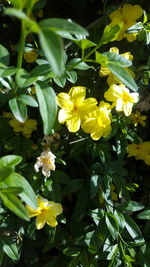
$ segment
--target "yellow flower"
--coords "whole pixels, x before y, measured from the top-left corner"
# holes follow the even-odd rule
[[[122,82],[112,73],[111,72],[108,68],[102,65],[101,65],[100,69],[99,74],[100,77],[104,77],[108,76],[107,81],[108,85],[120,83]],[[120,54],[122,56],[128,60],[132,61],[133,59],[133,55],[129,52],[125,52],[127,53]],[[119,53],[119,49],[117,47],[113,47],[108,50],[113,53],[119,54]],[[127,70],[130,75],[134,78],[135,76],[134,72],[128,68],[126,67],[127,68],[123,68]]]
[[[33,62],[38,58],[39,54],[37,51],[33,50],[27,52],[26,53],[25,51],[23,56],[25,60],[27,63],[32,63]]]
[[[11,112],[7,112],[5,110],[2,114],[3,119],[4,118],[11,119],[13,118],[13,116]]]
[[[110,134],[111,130],[111,113],[110,104],[103,101],[101,101],[99,105],[100,106],[96,108],[95,111],[91,112],[89,115],[82,124],[82,128],[84,132],[89,133],[91,134],[91,138],[94,140],[98,140],[102,137],[106,137]]]
[[[127,149],[128,155],[128,157],[135,156],[136,160],[144,160],[144,162],[148,165],[150,165],[150,141],[145,141],[147,142],[144,142],[138,145],[136,144],[129,144]]]
[[[146,125],[145,121],[147,118],[147,116],[145,115],[141,115],[141,112],[137,111],[135,113],[131,113],[130,118],[132,121],[135,127],[136,126],[139,124],[144,127]]]
[[[139,155],[140,148],[140,144],[129,144],[127,148],[128,156],[128,157],[137,156]]]
[[[37,201],[38,203],[38,208],[36,209],[31,208],[30,206],[26,205],[27,210],[30,218],[34,217],[38,217],[36,219],[36,228],[39,230],[43,228],[46,222],[49,226],[53,227],[56,227],[58,223],[57,224],[56,218],[58,215],[62,213],[63,209],[62,210],[62,205],[58,203],[56,203],[52,201],[48,201],[48,200],[41,197],[38,197]]]
[[[130,34],[126,33],[126,30],[135,24],[136,24],[136,20],[137,20],[141,17],[143,12],[142,8],[138,5],[125,4],[124,6],[116,10],[109,15],[109,17],[111,21],[111,25],[113,26],[119,23],[120,24],[122,24],[122,28],[118,36],[117,40],[119,41],[123,39],[123,38],[127,38],[128,41],[131,42],[135,40],[137,35],[137,33],[132,33]]]
[[[58,115],[58,119],[61,124],[67,123],[66,124],[67,127],[70,132],[77,132],[80,128],[81,122],[85,117],[90,112],[95,109],[95,108],[97,104],[97,100],[94,98],[89,98],[85,99],[86,93],[86,88],[84,87],[79,86],[77,87],[72,87],[67,95],[67,93],[59,93],[56,98],[58,104],[61,108]]]
[[[126,88],[124,84],[120,84],[118,85],[112,84],[108,90],[108,91],[105,92],[104,96],[108,102],[109,101],[113,102],[112,106],[115,107],[117,111],[123,111],[126,116],[128,116],[131,114],[133,105],[134,103],[138,102],[139,93],[130,93],[129,89]]]
[[[33,119],[28,119],[23,123],[22,123],[18,121],[14,118],[13,119],[9,121],[9,125],[13,127],[13,129],[16,134],[20,134],[22,131],[23,136],[29,138],[31,137],[31,133],[37,129],[37,121]]]
[[[51,170],[55,170],[55,160],[56,156],[49,150],[51,149],[47,149],[45,150],[41,153],[40,157],[37,157],[37,162],[35,163],[34,168],[36,172],[39,172],[39,168],[43,167],[42,168],[42,173],[45,177],[49,177],[51,173]]]

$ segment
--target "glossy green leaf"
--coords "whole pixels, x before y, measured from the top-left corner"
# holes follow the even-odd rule
[[[119,54],[110,52],[104,52],[102,55],[107,57],[108,58],[108,62],[106,63],[116,62],[119,66],[124,67],[128,67],[132,65],[132,62]]]
[[[108,60],[107,56],[105,56],[102,54],[96,51],[96,55],[95,53],[96,58],[96,62],[100,64],[105,64],[103,63],[108,62]]]
[[[118,206],[118,210],[123,211],[134,212],[140,210],[144,208],[144,205],[141,203],[140,203],[133,201],[127,201],[123,203]]]
[[[19,164],[22,160],[22,157],[21,157],[17,155],[6,155],[8,156],[4,156],[0,158],[0,168],[7,166],[8,167],[14,167]]]
[[[2,189],[0,187],[0,192],[5,193],[11,193],[15,195],[17,195],[23,191],[24,190],[20,187],[11,187]]]
[[[84,62],[82,62],[80,58],[75,58],[73,59],[69,61],[68,60],[67,67],[69,67],[69,69],[75,69],[86,70],[92,68],[94,68],[90,66]]]
[[[114,216],[110,213],[107,212],[105,216],[105,221],[108,229],[110,233],[113,238],[113,239],[117,239],[119,231],[119,225],[117,220],[115,216]]]
[[[38,208],[37,207],[37,203],[36,199],[37,199],[35,194],[32,188],[25,178],[19,174],[14,172],[6,179],[5,178],[4,184],[6,189],[6,185],[9,189],[9,187],[17,187],[22,188],[22,192],[19,193],[19,195],[23,201],[34,209]]]
[[[40,65],[39,65],[34,68],[33,68],[29,74],[30,77],[39,77],[47,75],[51,70],[50,65],[48,64],[42,64]]]
[[[38,107],[38,104],[34,97],[27,95],[19,95],[19,97],[17,97],[17,100],[19,100],[23,102],[24,104],[34,107]]]
[[[115,257],[119,250],[118,245],[119,244],[116,244],[112,246],[111,249],[110,253],[107,255],[107,260],[111,260]]]
[[[139,22],[135,24],[134,25],[127,29],[127,33],[131,33],[129,34],[133,33],[137,33],[143,29],[144,27],[143,23],[141,22]]]
[[[35,86],[36,93],[39,105],[40,112],[43,123],[43,131],[45,135],[49,135],[51,133],[53,126],[54,125],[57,113],[57,109],[56,98],[54,90],[47,84],[43,82],[39,81]]]
[[[54,32],[47,29],[42,29],[39,34],[39,38],[41,46],[42,49],[48,61],[54,72],[56,72],[57,75],[60,76],[64,73],[63,56],[63,46],[62,39],[55,33]]]
[[[27,221],[29,221],[29,218],[26,210],[24,206],[21,202],[18,197],[17,197],[11,193],[5,193],[5,194],[0,192],[0,196],[5,206],[14,213],[21,218]]]
[[[96,195],[100,188],[100,184],[102,180],[102,176],[97,174],[93,174],[91,177],[90,184],[90,198],[92,198]]]
[[[20,100],[16,98],[12,98],[14,99],[10,99],[9,102],[9,106],[12,112],[15,117],[19,122],[24,123],[27,118],[27,109],[25,104]]]
[[[14,242],[13,238],[6,235],[1,235],[0,237],[2,244],[3,249],[7,256],[14,260],[18,260],[19,258],[19,252],[17,246],[18,245]]]
[[[86,29],[70,20],[63,19],[57,18],[52,18],[48,19],[45,19],[41,21],[40,21],[39,25],[41,28],[42,29],[48,29],[52,31],[55,31],[68,32],[72,34],[88,35],[88,33]]]
[[[149,220],[150,220],[150,209],[148,209],[138,214],[137,217],[138,219]]]
[[[134,241],[137,245],[140,245],[145,242],[144,238],[143,237],[140,229],[133,219],[130,217],[126,215],[125,216],[125,226],[128,232]]]
[[[37,81],[38,80],[38,76],[34,76],[30,75],[27,71],[23,69],[19,69],[16,74],[16,82],[18,86],[18,87],[23,88],[27,87],[33,84],[33,82]]]
[[[0,44],[0,64],[7,66],[9,65],[9,53],[7,49],[3,46]]]
[[[134,80],[130,74],[129,74],[127,70],[123,69],[121,66],[116,63],[111,63],[113,62],[106,64],[109,69],[123,84],[127,86],[127,88],[129,88],[134,91],[137,91],[138,89],[138,88]]]
[[[78,79],[77,74],[74,70],[71,70],[66,72],[67,76],[67,80],[71,82],[72,83],[76,83],[77,81],[77,77]]]

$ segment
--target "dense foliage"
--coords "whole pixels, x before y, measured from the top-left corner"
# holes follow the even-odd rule
[[[149,194],[150,184],[149,178],[150,158],[149,120],[150,102],[149,86],[150,72],[150,59],[149,54],[150,36],[149,7],[147,1],[112,1],[82,0],[78,1],[14,0],[4,0],[0,2],[1,21],[0,32],[1,36],[0,53],[0,223],[0,265],[4,266],[81,267],[94,267],[105,266],[112,267],[137,266],[150,267],[150,198]]]

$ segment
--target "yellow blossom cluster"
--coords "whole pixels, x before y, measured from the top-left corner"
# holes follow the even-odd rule
[[[136,159],[137,160],[144,160],[144,162],[148,165],[150,165],[150,141],[145,141],[147,142],[143,142],[140,144],[129,144],[127,149],[128,155],[128,157],[130,157],[134,156]]]
[[[123,38],[127,38],[128,41],[131,42],[135,40],[137,35],[137,33],[126,33],[127,30],[136,23],[137,20],[142,16],[143,12],[142,8],[138,5],[124,4],[123,7],[121,7],[110,14],[109,17],[111,21],[110,25],[111,24],[113,26],[118,24],[121,25],[121,29],[117,38],[118,41],[122,40]]]
[[[75,87],[72,87],[67,95],[67,93],[59,93],[56,98],[58,104],[61,108],[58,115],[58,119],[61,124],[67,123],[66,124],[67,127],[70,132],[77,132],[80,128],[81,127],[86,133],[90,133],[93,140],[97,140],[101,138],[102,136],[105,137],[111,132],[111,123],[110,104],[104,102],[104,101],[100,102],[99,106],[97,106],[97,100],[94,98],[86,98],[85,100],[86,94],[86,88],[84,87],[79,86]]]
[[[20,122],[14,118],[13,118],[9,121],[9,125],[12,126],[15,133],[15,134],[19,134],[22,133],[24,137],[29,138],[31,137],[32,132],[36,130],[37,129],[36,125],[37,127],[37,121],[33,119],[28,119],[23,123]]]
[[[42,198],[41,196],[37,198],[38,208],[36,209],[31,208],[29,205],[26,205],[26,207],[28,214],[30,218],[35,217],[36,217],[36,228],[39,230],[43,228],[46,222],[49,226],[53,227],[56,227],[58,223],[57,222],[56,217],[60,214],[62,213],[63,209],[62,210],[62,205],[58,203],[56,203],[52,201],[47,201],[49,200]]]
[[[100,77],[104,77],[108,76],[107,81],[108,85],[121,83],[121,81],[106,67],[102,65],[101,65],[100,69],[99,74]],[[130,52],[126,52],[122,54],[120,54],[120,55],[124,57],[126,59],[131,61],[133,60],[133,56]],[[119,54],[119,50],[117,47],[112,47],[109,49],[109,53],[110,52],[114,53]],[[135,76],[134,72],[128,68],[126,66],[125,70],[126,69],[130,75],[134,78]]]

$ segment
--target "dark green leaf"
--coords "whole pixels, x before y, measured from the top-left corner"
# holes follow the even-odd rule
[[[8,67],[8,68],[0,66],[0,76],[4,78],[12,75],[17,72],[17,68],[13,67]]]
[[[45,83],[40,81],[36,83],[35,87],[37,98],[38,99],[40,112],[43,123],[43,131],[45,135],[49,135],[51,133],[53,126],[54,125],[57,113],[57,107],[55,93],[51,87]]]
[[[47,29],[42,29],[39,34],[39,36],[41,47],[50,65],[55,73],[59,76],[60,76],[64,73],[63,56],[63,46],[62,39],[56,34],[54,32]]]
[[[13,171],[13,168],[11,167],[2,167],[0,170],[0,182],[1,182],[7,178]]]
[[[56,171],[52,173],[52,177],[56,182],[64,184],[68,184],[70,182],[70,178],[69,177],[64,171],[60,170],[54,170]]]
[[[0,64],[7,66],[9,65],[9,53],[7,49],[3,46],[0,44]]]
[[[136,245],[140,245],[145,242],[145,241],[140,230],[138,226],[132,218],[126,215],[125,216],[125,226],[128,232],[136,244]]]
[[[87,39],[84,39],[80,40],[72,40],[82,49],[80,50],[84,50],[91,47],[96,46],[96,44],[91,41]]]
[[[1,197],[3,202],[6,207],[18,216],[23,219],[27,221],[29,221],[28,215],[26,210],[24,206],[21,202],[16,196],[11,193],[5,193],[5,194],[0,192],[0,197]]]
[[[113,239],[117,239],[119,231],[119,225],[117,220],[115,216],[114,216],[110,213],[107,212],[105,216],[105,221],[108,229],[110,233],[113,238]]]
[[[94,174],[91,176],[90,185],[90,198],[92,198],[96,195],[100,188],[100,184],[102,180],[102,176],[100,175]]]
[[[137,217],[139,219],[150,220],[150,209],[148,209],[138,214]]]
[[[94,68],[90,66],[84,62],[82,62],[80,58],[75,58],[71,60],[69,62],[68,60],[67,67],[69,67],[70,70],[71,68],[74,69],[86,70],[92,68]]]
[[[78,191],[82,188],[83,184],[83,179],[75,179],[71,181],[64,187],[63,194],[66,195],[77,192]]]
[[[144,208],[144,205],[141,203],[140,203],[133,201],[127,201],[123,203],[118,206],[118,210],[123,211],[133,212],[136,211],[140,210]]]
[[[14,260],[18,260],[19,258],[19,254],[17,246],[12,238],[12,237],[7,236],[5,235],[1,235],[0,238],[3,244],[3,249],[7,256]]]
[[[24,190],[20,187],[11,187],[2,189],[0,187],[0,192],[5,193],[11,193],[16,195],[22,192]]]
[[[124,84],[129,88],[134,91],[137,91],[138,89],[138,88],[134,80],[130,74],[129,74],[127,70],[123,69],[121,66],[116,63],[110,63],[106,64],[110,71]]]
[[[119,250],[118,245],[119,244],[116,244],[112,246],[111,249],[110,253],[107,255],[107,260],[111,260],[115,257]]]
[[[25,104],[20,100],[16,98],[12,98],[14,99],[10,99],[9,102],[9,106],[12,112],[15,117],[19,122],[24,123],[27,118],[27,109]]]
[[[33,84],[33,82],[37,81],[38,80],[38,76],[34,76],[34,75],[32,76],[30,72],[30,74],[25,70],[21,68],[21,69],[18,70],[16,74],[16,82],[18,86],[18,87],[23,88],[27,87]]]

